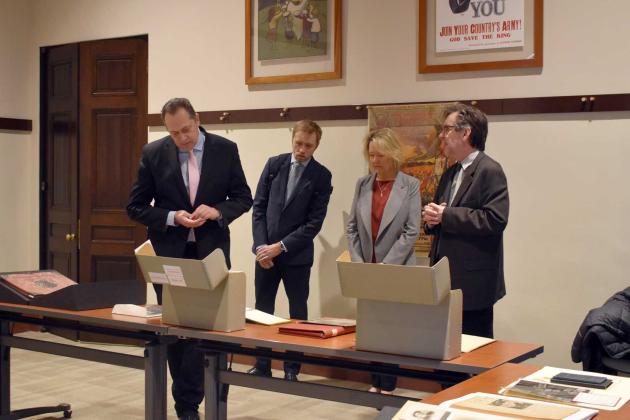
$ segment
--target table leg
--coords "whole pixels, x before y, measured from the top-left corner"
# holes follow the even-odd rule
[[[219,395],[218,405],[219,419],[222,420],[227,420],[227,401],[229,388],[229,384],[221,383],[220,380],[218,381],[219,389],[218,387]],[[222,371],[227,371],[227,353],[219,353],[217,362],[218,362],[217,376]]]
[[[10,323],[7,321],[0,320],[0,416],[10,414],[10,347],[4,344],[4,337],[8,336],[10,331]]]
[[[225,370],[227,365],[226,360],[226,355],[223,353],[204,353],[204,381],[205,403],[205,420],[227,420],[227,400],[228,384],[221,384],[219,375],[221,370]]]
[[[157,342],[148,343],[145,347],[145,419],[150,420],[166,420],[167,416],[167,350],[167,346],[161,339]]]

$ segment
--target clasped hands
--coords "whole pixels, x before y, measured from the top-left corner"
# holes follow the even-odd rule
[[[445,203],[437,204],[432,202],[424,206],[422,213],[423,220],[430,226],[432,226],[442,223],[442,218],[443,212],[447,204]]]
[[[274,266],[273,262],[273,258],[279,255],[282,251],[281,244],[279,242],[269,245],[264,245],[257,247],[256,252],[256,260],[260,265],[263,269],[268,269]]]
[[[220,212],[215,208],[202,204],[194,210],[192,214],[184,210],[180,210],[175,213],[174,221],[178,225],[184,226],[188,228],[196,228],[204,224],[208,220],[217,220],[220,216]]]

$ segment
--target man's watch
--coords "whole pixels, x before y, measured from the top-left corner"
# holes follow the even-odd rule
[[[280,247],[282,251],[283,252],[288,252],[286,247],[284,243],[282,242],[284,241],[280,241],[280,243],[279,241]]]

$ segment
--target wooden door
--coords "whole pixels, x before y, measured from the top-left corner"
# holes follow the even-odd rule
[[[79,66],[78,45],[73,44],[56,47],[41,49],[43,75],[41,79],[42,83],[42,128],[43,134],[41,166],[43,178],[41,184],[42,213],[41,234],[42,246],[40,255],[42,267],[54,269],[75,280],[78,278],[78,70]]]
[[[147,141],[147,55],[148,45],[146,37],[85,42],[80,44],[80,93],[79,192],[80,238],[79,277],[81,282],[119,280],[139,280],[133,249],[146,238],[146,229],[130,220],[125,212],[130,190],[135,177],[142,147]]]

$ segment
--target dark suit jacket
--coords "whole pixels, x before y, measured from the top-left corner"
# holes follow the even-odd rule
[[[587,371],[617,374],[614,370],[604,365],[602,357],[610,357],[614,359],[628,358],[630,354],[630,286],[609,298],[603,306],[590,310],[580,327],[575,337],[571,350],[571,357],[574,362],[583,362],[583,370]]]
[[[461,183],[451,206],[445,208],[441,224],[430,228],[425,224],[425,232],[435,235],[430,254],[432,265],[441,257],[448,256],[451,274],[451,289],[463,289],[464,310],[477,310],[491,307],[495,302],[505,295],[505,287],[503,265],[503,232],[508,223],[509,201],[506,177],[500,165],[481,151],[473,162],[463,173]],[[445,172],[440,180],[434,201],[436,203],[447,202],[448,195],[456,166],[454,165]]]
[[[217,248],[222,248],[229,266],[229,232],[228,225],[251,207],[252,203],[251,192],[246,182],[236,144],[222,137],[208,133],[201,127],[205,139],[200,180],[195,202],[192,206],[182,175],[178,155],[178,150],[172,139],[168,136],[144,146],[138,172],[138,177],[131,191],[127,211],[130,218],[148,227],[148,235],[158,256],[183,257],[189,229],[182,226],[167,226],[166,222],[169,211],[185,210],[192,213],[199,205],[204,204],[214,207],[221,212],[222,222],[208,220],[200,227],[195,229],[195,235],[199,256],[205,256]]]
[[[253,253],[258,246],[283,241],[288,251],[276,257],[274,262],[292,265],[312,265],[314,250],[313,240],[320,230],[327,212],[327,207],[332,190],[330,171],[313,158],[305,169],[291,197],[285,203],[286,189],[290,169],[291,153],[271,157],[267,162],[258,183],[253,208]]]

